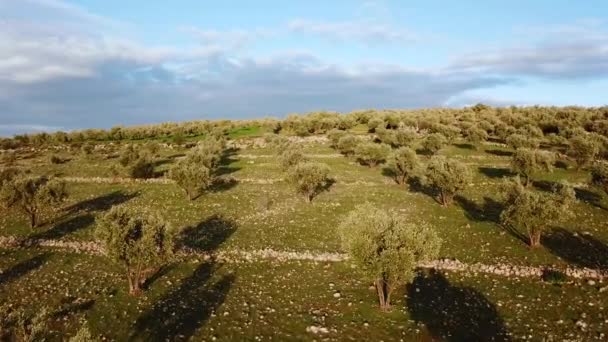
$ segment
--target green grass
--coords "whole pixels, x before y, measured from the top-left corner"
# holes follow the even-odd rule
[[[228,137],[232,139],[236,139],[250,137],[257,137],[262,136],[265,132],[264,128],[257,126],[248,126],[246,127],[242,127],[233,129],[228,132]]]

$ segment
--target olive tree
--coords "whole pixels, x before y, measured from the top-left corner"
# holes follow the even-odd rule
[[[138,296],[142,290],[142,286],[150,275],[155,273],[171,258],[173,251],[174,235],[168,224],[157,214],[133,209],[123,205],[113,207],[99,219],[96,231],[96,238],[102,242],[107,256],[112,260],[124,268],[129,285],[129,294]]]
[[[570,139],[569,144],[568,154],[573,158],[576,163],[578,169],[585,167],[592,163],[598,155],[600,151],[600,145],[598,141],[588,136],[582,135],[578,135]]]
[[[415,129],[407,127],[403,127],[395,130],[395,145],[398,147],[411,147],[415,140],[417,139],[418,135]]]
[[[309,162],[300,163],[291,168],[288,173],[287,180],[294,185],[295,188],[298,193],[304,195],[308,202],[312,202],[313,198],[328,187],[331,183],[331,179],[329,177],[329,168],[326,164]]]
[[[327,134],[327,136],[330,141],[330,143],[331,147],[336,148],[338,147],[338,143],[340,139],[341,138],[347,135],[348,133],[343,130],[337,129],[331,129]]]
[[[457,193],[465,188],[472,180],[472,174],[468,167],[464,164],[455,160],[448,159],[442,156],[433,156],[427,166],[425,176],[425,182],[434,188],[439,194],[438,200],[443,206],[447,206],[453,202],[453,199]]]
[[[339,225],[342,247],[349,255],[352,261],[375,285],[380,306],[383,310],[390,309],[391,295],[395,289],[404,284],[412,281],[415,275],[415,269],[419,263],[429,261],[437,257],[441,246],[441,240],[428,224],[412,222],[408,217],[398,214],[394,211],[387,211],[375,208],[372,204],[367,203],[357,206]]]
[[[437,133],[433,133],[426,136],[422,142],[422,147],[427,153],[431,155],[435,155],[440,150],[447,144],[447,140],[443,134]]]
[[[336,146],[339,152],[347,156],[354,154],[356,148],[360,143],[360,139],[354,135],[348,134],[344,136],[339,138],[337,143]]]
[[[199,194],[213,184],[213,176],[209,168],[191,158],[187,157],[177,162],[169,171],[168,177],[176,182],[176,184],[183,189],[188,199],[191,200],[195,199]]]
[[[533,150],[525,148],[520,148],[515,151],[511,160],[511,165],[512,171],[518,174],[523,179],[524,185],[528,185],[530,183],[530,179],[533,173],[539,171],[551,172],[555,159],[555,155],[552,153],[547,151]]]
[[[355,150],[355,155],[359,162],[370,167],[374,167],[381,163],[385,161],[391,151],[390,145],[384,144],[379,144],[371,142],[366,142],[357,146]]]
[[[471,126],[464,130],[463,133],[467,141],[477,147],[477,145],[487,140],[488,138],[488,133],[484,130],[480,128],[477,126]]]
[[[54,178],[50,178],[43,176],[12,175],[11,178],[3,182],[0,189],[0,202],[4,207],[14,209],[20,212],[29,218],[31,228],[37,227],[40,223],[40,217],[45,214],[56,210],[57,206],[66,199],[67,195],[66,186],[65,182]]]
[[[500,220],[503,225],[526,231],[529,241],[529,245],[534,248],[540,245],[542,233],[549,227],[557,223],[571,215],[571,205],[576,199],[574,189],[567,185],[563,185],[556,189],[551,193],[541,192],[526,188],[520,181],[519,177],[503,186],[504,208],[500,216]]]
[[[408,178],[414,175],[419,169],[420,165],[416,152],[412,149],[408,147],[401,147],[393,152],[389,158],[388,164],[388,168],[392,174],[397,184],[405,184]]]

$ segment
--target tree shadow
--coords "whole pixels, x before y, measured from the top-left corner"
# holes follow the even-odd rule
[[[73,217],[62,222],[45,231],[34,234],[28,237],[31,239],[59,239],[65,236],[85,228],[93,224],[95,220],[93,215],[89,213]]]
[[[478,167],[479,172],[486,176],[486,177],[493,178],[502,178],[512,176],[515,174],[509,169],[507,168],[480,167]]]
[[[585,202],[595,207],[608,211],[608,208],[602,204],[602,196],[596,193],[586,189],[582,188],[574,188],[576,196],[577,199],[581,201]]]
[[[608,245],[590,235],[574,233],[562,228],[556,228],[542,237],[542,245],[546,248],[553,254],[563,259],[572,264],[584,267],[603,270],[608,270]]]
[[[407,306],[413,320],[423,323],[433,337],[448,341],[510,341],[511,339],[503,321],[498,312],[495,305],[488,300],[483,294],[473,288],[453,286],[441,273],[432,270],[426,275],[419,273],[412,284],[408,285]]]
[[[454,199],[457,204],[464,210],[467,218],[474,221],[481,222],[487,221],[496,223],[500,223],[500,215],[504,208],[503,204],[489,197],[484,197],[481,205],[458,194]]]
[[[568,165],[565,161],[559,160],[557,160],[554,164],[555,167],[561,169],[567,170],[569,166]]]
[[[476,147],[472,144],[468,143],[455,143],[452,145],[458,148],[463,149],[474,150],[475,148]]]
[[[227,219],[219,215],[213,215],[194,226],[189,226],[183,229],[179,234],[178,243],[180,247],[192,249],[203,252],[210,252],[215,250],[233,234],[237,228],[236,222],[230,219]]]
[[[96,301],[93,299],[85,299],[72,297],[68,297],[62,300],[60,309],[58,311],[54,312],[52,316],[55,318],[60,318],[65,316],[69,316],[73,315],[90,310],[94,305]]]
[[[214,262],[206,262],[196,267],[192,274],[182,281],[178,287],[170,291],[154,304],[150,309],[137,319],[130,340],[152,340],[156,341],[177,340],[188,340],[206,322],[225,299],[235,279],[233,274],[214,277],[219,268]],[[213,252],[237,230],[236,222],[218,215],[214,215],[194,226],[190,226],[183,229],[178,237],[178,247],[204,252]],[[156,280],[171,270],[175,265],[168,265],[151,277],[145,286],[149,286]]]
[[[213,181],[211,185],[208,189],[213,192],[220,192],[227,191],[235,187],[239,183],[237,179],[230,177],[218,177],[213,180]]]
[[[217,176],[227,175],[241,170],[241,167],[231,166],[231,164],[239,160],[233,157],[238,153],[238,149],[234,148],[228,148],[223,151],[220,158],[219,165],[215,173],[216,177]]]
[[[552,192],[559,187],[559,183],[553,181],[539,180],[541,181],[536,180],[532,180],[531,182],[533,186],[539,190],[547,192]]]
[[[129,340],[171,341],[180,340],[189,340],[205,323],[224,301],[235,280],[235,276],[231,274],[222,276],[215,281],[213,275],[219,269],[211,263],[203,263],[197,267],[190,276],[183,280],[177,288],[171,291],[154,304],[151,309],[138,318],[134,325],[134,330]]]
[[[407,179],[407,183],[410,191],[415,192],[422,193],[432,198],[439,203],[439,199],[438,198],[439,192],[433,187],[424,183],[419,177],[412,177]]]
[[[502,156],[509,157],[513,155],[513,153],[512,151],[508,151],[497,149],[486,149],[485,151],[486,153],[498,156]]]
[[[100,196],[95,198],[83,201],[73,205],[65,209],[68,214],[73,214],[82,211],[90,213],[94,212],[103,211],[109,210],[112,206],[124,203],[138,196],[139,196],[139,192],[127,193],[120,191],[116,191]]]
[[[18,263],[12,266],[8,269],[3,271],[0,275],[0,285],[10,282],[19,278],[25,275],[30,272],[35,270],[39,268],[46,263],[50,255],[46,254],[41,254],[27,260]]]
[[[170,263],[161,267],[161,268],[152,275],[146,279],[142,287],[142,288],[146,290],[150,288],[153,283],[167,274],[176,267],[174,263]]]

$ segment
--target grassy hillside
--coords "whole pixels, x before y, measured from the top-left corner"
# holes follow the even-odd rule
[[[484,340],[492,335],[498,340],[541,340],[545,338],[603,340],[608,332],[606,284],[600,280],[568,279],[553,284],[538,277],[506,277],[476,273],[422,270],[413,283],[398,290],[392,312],[378,311],[374,290],[349,262],[259,259],[214,260],[193,256],[177,259],[150,280],[142,297],[129,297],[121,268],[101,256],[43,247],[37,248],[6,248],[0,252],[0,302],[33,312],[46,305],[53,311],[50,327],[55,337],[75,334],[84,319],[94,334],[117,340],[161,340],[167,339],[224,340],[431,340],[433,336],[451,336],[456,340]],[[504,229],[497,220],[501,209],[500,185],[513,175],[509,166],[513,150],[502,143],[484,142],[473,144],[459,137],[438,153],[465,163],[474,175],[471,183],[456,197],[454,205],[443,208],[425,186],[395,184],[383,164],[371,168],[359,164],[355,158],[340,155],[322,135],[295,139],[309,159],[329,165],[334,183],[309,203],[295,193],[279,163],[281,149],[256,137],[264,133],[259,126],[230,130],[231,143],[220,164],[218,177],[231,180],[214,187],[192,202],[174,183],[131,181],[117,163],[120,149],[115,143],[98,143],[93,153],[86,155],[74,149],[53,147],[18,150],[14,166],[35,175],[52,175],[67,180],[69,196],[55,217],[39,228],[30,229],[24,216],[13,210],[4,210],[0,219],[0,236],[86,242],[95,240],[96,218],[117,204],[156,210],[178,230],[186,232],[192,247],[205,252],[266,250],[319,253],[342,253],[337,228],[343,217],[360,203],[371,202],[378,207],[397,210],[413,220],[428,222],[444,241],[440,257],[474,263],[565,268],[578,266],[608,271],[608,200],[599,190],[588,187],[589,173],[563,158],[554,172],[536,172],[531,187],[544,192],[555,182],[566,180],[574,185],[578,197],[573,217],[546,232],[541,249],[530,249],[519,233]],[[164,180],[168,170],[189,151],[185,146],[162,145],[153,160],[156,180]],[[369,134],[358,125],[351,130],[362,137]],[[50,163],[51,154],[62,158],[62,163]],[[420,153],[421,163],[426,164],[431,158]]]

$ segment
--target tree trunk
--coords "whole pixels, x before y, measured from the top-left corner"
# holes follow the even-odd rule
[[[379,278],[375,281],[375,285],[376,287],[378,296],[380,308],[384,310],[386,306],[385,299],[384,288],[384,284],[383,280]]]
[[[37,221],[36,213],[35,212],[31,212],[30,215],[30,222],[31,228],[35,228],[36,227],[38,222]]]
[[[536,248],[540,246],[541,234],[541,230],[530,230],[528,235],[529,235],[530,248]]]
[[[141,285],[140,281],[137,276],[129,273],[128,275],[129,287],[129,294],[133,296],[139,296],[141,293]]]
[[[451,200],[451,198],[449,194],[442,190],[440,192],[440,201],[442,206],[446,207],[450,204]]]

